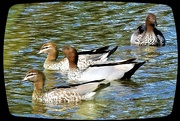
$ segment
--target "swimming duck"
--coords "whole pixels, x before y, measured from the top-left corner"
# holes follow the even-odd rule
[[[33,69],[32,69],[28,71],[27,72],[23,80],[21,81],[25,81],[28,80],[33,82],[34,84],[34,90],[32,95],[32,99],[38,101],[46,103],[58,104],[63,103],[77,103],[84,100],[93,100],[97,92],[109,86],[110,84],[109,82],[102,80],[98,80],[81,84],[77,84],[66,86],[52,88],[52,89],[46,92],[44,90],[45,81],[45,77],[44,73],[39,70]]]
[[[110,81],[115,80],[126,79],[130,79],[133,74],[135,73],[138,68],[142,66],[145,62],[146,61],[140,62],[136,62],[134,58],[125,60],[117,61],[107,61],[103,63],[96,64],[90,65],[86,69],[82,70],[79,69],[77,65],[78,57],[78,56],[77,52],[75,48],[70,46],[64,46],[62,49],[62,51],[68,59],[69,63],[68,79],[69,83],[79,83],[91,81],[95,80],[99,80],[104,79]]]
[[[59,71],[64,72],[68,71],[69,67],[69,64],[67,58],[64,58],[58,61],[57,59],[58,57],[58,50],[56,44],[52,43],[53,42],[49,42],[42,45],[38,54],[45,53],[47,54],[47,57],[43,65],[45,69],[50,70],[61,70]],[[100,48],[87,51],[84,51],[78,52],[78,65],[79,69],[83,69],[87,67],[87,66],[91,64],[100,62],[105,61],[107,60],[110,55],[116,51],[118,46],[116,46],[112,49],[110,50],[106,50],[110,47],[109,46],[105,46]]]
[[[130,41],[132,45],[139,45],[144,46],[142,45],[157,46],[164,46],[165,44],[165,39],[161,31],[160,31],[156,28],[157,24],[156,17],[154,14],[150,13],[146,18],[145,25],[138,26],[137,30],[131,35]]]

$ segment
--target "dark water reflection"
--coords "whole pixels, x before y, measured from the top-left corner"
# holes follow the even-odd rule
[[[170,114],[172,109],[174,98],[177,74],[177,39],[174,18],[170,7],[163,5],[136,3],[110,2],[52,2],[50,3],[21,4],[10,7],[6,28],[4,44],[4,65],[5,83],[8,102],[10,112],[14,115],[20,116],[46,118],[87,119],[124,119],[160,117]],[[141,60],[147,60],[147,63],[138,70],[132,77],[130,81],[113,81],[109,87],[100,92],[94,100],[85,102],[75,105],[70,104],[64,105],[47,105],[31,101],[31,96],[33,89],[32,83],[19,83],[24,78],[26,71],[32,68],[38,69],[45,72],[47,79],[45,89],[47,90],[53,87],[66,84],[66,78],[62,76],[57,72],[44,70],[43,65],[46,55],[38,55],[37,53],[41,45],[50,41],[56,43],[60,50],[61,46],[69,44],[75,46],[79,51],[85,49],[91,49],[109,45],[118,45],[119,47],[117,51],[111,56],[110,60],[127,59],[125,58],[135,57]],[[149,12],[153,12],[157,17],[158,27],[164,35],[167,41],[167,45],[163,47],[139,47],[130,45],[129,39],[131,34],[135,30],[137,25],[144,23],[145,17]],[[63,54],[60,51],[59,58],[63,58]]]

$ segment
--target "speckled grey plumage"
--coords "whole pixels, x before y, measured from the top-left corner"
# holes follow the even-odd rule
[[[130,42],[132,45],[136,45],[145,46],[147,45],[152,46],[164,46],[166,41],[165,40],[165,39],[161,31],[159,31],[156,27],[157,23],[156,20],[156,16],[153,14],[151,13],[147,16],[145,25],[143,25],[139,26],[135,32],[131,35]]]
[[[32,69],[26,73],[26,74],[23,80],[22,81],[30,80],[31,81],[34,83],[34,90],[32,95],[32,99],[35,101],[37,101],[52,104],[71,103],[77,103],[82,101],[83,100],[93,100],[95,95],[97,91],[98,90],[102,89],[101,87],[105,86],[105,87],[109,86],[109,82],[102,80],[94,82],[90,82],[83,84],[76,85],[72,85],[65,87],[64,86],[60,87],[56,87],[46,92],[44,92],[45,77],[44,73],[38,70]]]

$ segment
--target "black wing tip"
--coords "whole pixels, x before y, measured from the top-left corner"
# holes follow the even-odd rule
[[[65,88],[71,88],[72,87],[81,85],[91,83],[100,82],[105,80],[106,79],[102,79],[100,80],[96,80],[85,82],[80,83],[76,83],[72,84],[70,83],[66,85],[62,85],[55,87],[51,88],[52,91],[52,89]]]
[[[113,49],[109,51],[109,53],[107,57],[109,57],[111,55],[117,50],[118,46],[116,45]]]
[[[94,49],[87,51],[83,51],[77,53],[79,54],[97,54],[107,52],[107,50],[109,47],[109,45],[95,49]]]
[[[110,86],[110,82],[106,82],[108,83],[101,83],[97,86],[99,87],[93,92],[96,92],[105,88],[109,86]]]
[[[107,50],[110,46],[109,45],[96,49],[95,49],[92,51],[99,52],[103,52]]]
[[[118,62],[106,63],[97,64],[89,65],[89,67],[94,67],[107,66],[119,65],[123,64],[136,63],[138,62],[133,61],[137,59],[135,58],[131,58],[129,59],[128,59],[122,62]]]
[[[124,76],[120,79],[123,80],[130,80],[131,76],[145,63],[147,62],[145,61],[141,62],[136,62],[134,67],[130,70],[124,74]]]
[[[103,53],[110,52],[109,55],[109,56],[117,50],[118,46],[116,45],[112,50],[108,50],[108,48],[111,46],[109,45],[106,46],[95,49],[94,49],[87,51],[82,51],[77,53],[80,54],[99,54]]]

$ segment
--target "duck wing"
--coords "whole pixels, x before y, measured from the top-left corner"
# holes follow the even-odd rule
[[[86,53],[82,54],[82,53],[78,55],[79,57],[79,59],[85,59],[94,61],[101,60],[107,60],[107,58],[111,55],[117,50],[118,46],[116,46],[110,50],[102,52],[99,53],[99,52],[92,53],[90,54],[91,53],[87,54],[89,53],[85,54]]]
[[[164,46],[165,44],[165,38],[162,33],[162,32],[155,28],[154,27],[154,32],[158,40],[158,42],[159,44]]]
[[[99,53],[97,54],[107,52],[107,50],[109,47],[110,46],[105,46],[103,47],[102,47],[95,49],[84,51],[78,52],[79,56],[81,54],[94,54],[97,53],[95,54]]]
[[[139,62],[133,61],[136,59],[130,59],[125,61],[119,62],[110,63],[100,64],[96,64],[89,66],[90,67],[83,71],[80,78],[78,78],[78,82],[85,82],[95,80],[99,80],[103,79],[111,81],[113,80],[130,79],[131,77],[138,69],[140,67],[145,63],[145,61],[141,62]]]

